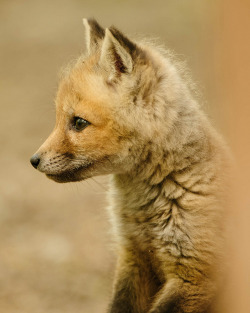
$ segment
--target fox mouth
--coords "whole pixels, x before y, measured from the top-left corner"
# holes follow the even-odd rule
[[[46,175],[48,178],[60,183],[73,182],[80,181],[88,178],[91,176],[86,175],[82,176],[83,172],[84,171],[90,168],[93,164],[94,163],[88,163],[88,164],[74,168],[63,171],[58,173],[52,174],[46,174]]]

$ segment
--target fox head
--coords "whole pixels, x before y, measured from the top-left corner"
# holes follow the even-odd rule
[[[97,175],[128,172],[138,164],[152,141],[156,142],[161,137],[165,127],[170,130],[177,114],[172,104],[175,85],[171,83],[171,71],[166,75],[166,61],[150,48],[146,48],[131,41],[114,27],[104,30],[94,19],[84,20],[87,52],[77,60],[73,66],[66,70],[61,79],[56,97],[56,124],[52,133],[31,159],[32,165],[55,181],[62,182],[79,181]],[[161,99],[167,85],[168,92],[162,101]],[[165,79],[164,88],[162,83]]]

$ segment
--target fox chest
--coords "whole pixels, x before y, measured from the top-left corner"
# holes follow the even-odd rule
[[[134,248],[150,255],[151,254],[165,260],[169,258],[177,258],[187,254],[193,249],[191,240],[190,239],[191,234],[186,226],[186,222],[183,217],[178,214],[173,208],[170,210],[166,209],[160,210],[150,214],[146,214],[143,211],[134,213],[128,212],[121,214],[120,219],[120,236],[126,241],[133,244]]]

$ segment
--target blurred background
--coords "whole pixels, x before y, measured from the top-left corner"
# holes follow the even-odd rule
[[[54,98],[60,69],[84,50],[84,29],[82,25],[82,17],[95,17],[105,28],[113,24],[122,30],[125,34],[140,38],[144,36],[159,38],[159,42],[175,52],[179,58],[186,61],[201,92],[201,100],[206,111],[216,126],[225,136],[232,148],[238,164],[231,212],[234,219],[235,230],[231,234],[231,247],[233,251],[231,277],[234,283],[228,298],[228,307],[225,312],[250,312],[250,258],[249,254],[250,230],[250,185],[249,181],[250,167],[250,129],[249,125],[250,109],[249,97],[250,71],[250,4],[249,0],[220,0],[216,1],[204,0],[147,0],[143,1],[127,0],[110,1],[92,0],[43,0],[0,0],[0,208],[0,313],[56,313],[105,312],[110,296],[115,259],[111,244],[112,236],[105,207],[106,203],[107,177],[96,178],[80,183],[59,185],[49,180],[30,166],[29,159],[52,130],[55,118]]]

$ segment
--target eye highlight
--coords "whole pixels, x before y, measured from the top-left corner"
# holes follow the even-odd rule
[[[89,124],[91,123],[86,120],[82,118],[78,117],[74,117],[73,120],[73,128],[77,131],[81,131],[87,127],[89,125],[91,125]]]

